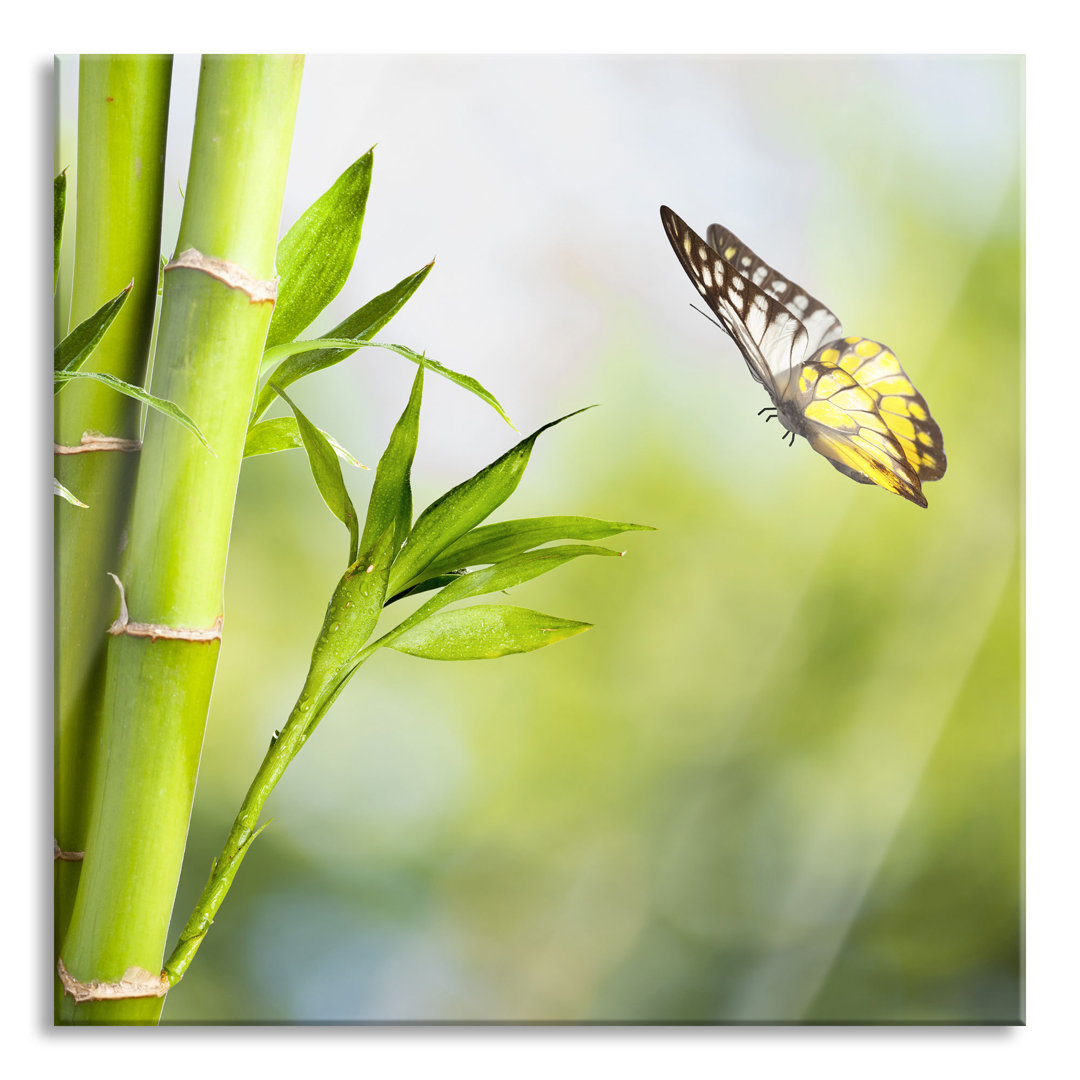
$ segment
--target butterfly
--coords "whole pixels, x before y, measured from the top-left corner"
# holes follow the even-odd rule
[[[686,273],[740,351],[753,377],[765,387],[773,404],[760,411],[778,417],[786,435],[803,437],[840,472],[860,483],[874,483],[926,508],[922,484],[944,476],[946,461],[941,430],[891,350],[879,341],[844,334],[838,318],[822,303],[768,265],[732,233],[718,224],[709,226],[707,244],[668,207],[661,206],[661,217],[669,240]]]

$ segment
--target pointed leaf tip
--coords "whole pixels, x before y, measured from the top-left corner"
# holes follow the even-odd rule
[[[624,532],[640,530],[652,531],[652,527],[577,516],[552,516],[509,520],[472,529],[446,548],[412,581],[398,583],[403,590],[413,588],[421,581],[452,571],[499,562],[555,541],[570,539],[588,541],[602,539]]]
[[[341,173],[331,186],[296,221],[279,243],[276,258],[279,276],[279,291],[266,342],[268,348],[295,339],[341,290],[352,268],[360,238],[372,172],[372,149]]]
[[[139,401],[158,412],[178,422],[197,437],[200,441],[213,456],[217,455],[197,425],[186,412],[173,402],[153,395],[141,388],[125,382],[105,372],[89,372],[69,370],[62,370],[54,372],[54,381],[62,385],[69,381],[87,379],[98,381],[127,396]]]
[[[430,263],[408,276],[358,309],[317,341],[337,341],[335,345],[322,346],[308,342],[293,342],[299,348],[292,350],[283,346],[274,346],[265,351],[259,377],[275,367],[272,378],[281,386],[286,386],[303,377],[338,363],[350,356],[390,322],[421,285],[432,267]],[[274,392],[264,385],[253,409],[252,419],[258,419],[273,401]]]
[[[54,495],[63,498],[71,504],[80,508],[88,508],[88,505],[79,500],[75,495],[54,477]]]
[[[425,364],[421,361],[417,369],[407,404],[392,432],[387,447],[379,461],[368,505],[361,545],[365,547],[388,526],[393,527],[395,552],[401,548],[412,525],[412,499],[410,475],[418,440],[419,418],[423,392]]]
[[[336,452],[326,437],[303,413],[282,388],[271,382],[270,386],[289,406],[294,414],[316,486],[329,509],[347,528],[350,536],[349,563],[354,562],[357,557],[359,542],[359,525],[356,513],[344,481]]]
[[[273,453],[285,450],[303,447],[303,442],[295,416],[285,416],[256,422],[250,425],[247,434],[243,454],[245,458]],[[340,458],[350,464],[363,470],[368,470],[368,466],[362,463],[327,432],[321,431]]]
[[[515,653],[532,651],[579,634],[591,628],[592,624],[559,618],[524,608],[495,605],[474,605],[468,607],[438,612],[389,643],[389,647],[421,658],[446,661],[492,659]]]
[[[133,286],[133,280],[108,300],[96,311],[76,327],[54,347],[54,371],[72,373],[77,371],[92,354],[123,307]],[[61,384],[54,388],[54,393],[59,393]]]
[[[410,582],[418,581],[439,555],[466,533],[485,519],[514,492],[528,463],[535,441],[544,431],[585,410],[581,409],[543,425],[486,467],[430,504],[417,519],[391,571],[390,595],[395,596]]]

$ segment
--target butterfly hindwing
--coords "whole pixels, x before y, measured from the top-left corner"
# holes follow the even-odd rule
[[[858,337],[849,337],[820,349],[818,358],[827,363],[834,363],[849,373],[863,386],[877,394],[879,412],[903,450],[907,461],[922,482],[937,480],[945,473],[947,463],[941,430],[930,414],[926,401],[910,381],[894,354],[880,342]]]
[[[741,275],[669,208],[661,207],[661,216],[670,242],[685,271],[725,329],[739,347],[753,376],[766,386],[774,400],[783,393],[792,367],[806,354],[807,334],[802,322],[786,307]]]
[[[877,484],[921,506],[926,506],[918,473],[909,461],[907,453],[880,408],[882,398],[874,390],[862,385],[854,375],[834,362],[813,359],[800,366],[795,400],[799,415],[798,432],[806,437],[812,447],[844,474],[860,482]]]

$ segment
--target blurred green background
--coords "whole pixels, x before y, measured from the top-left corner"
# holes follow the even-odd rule
[[[1023,1018],[1021,793],[1023,61],[1017,57],[309,57],[282,230],[356,157],[377,141],[373,185],[355,275],[314,333],[438,255],[433,274],[381,338],[414,347],[490,386],[523,432],[583,404],[603,405],[542,436],[520,489],[496,517],[578,513],[656,526],[612,540],[628,557],[578,563],[514,591],[512,602],[597,624],[588,634],[534,654],[471,664],[433,663],[387,651],[360,671],[269,802],[274,822],[255,845],[191,971],[167,1000],[166,1022],[346,1021],[1011,1023]],[[730,341],[687,306],[696,296],[662,233],[658,205],[668,203],[698,231],[717,220],[834,309],[848,331],[886,341],[927,400],[944,433],[949,472],[927,488],[928,510],[842,477],[800,440],[792,451],[754,414],[767,402]],[[321,503],[299,452],[248,461],[241,477],[226,588],[226,629],[174,927],[185,920],[273,730],[286,719],[348,546],[344,532]],[[368,350],[295,388],[299,405],[373,467],[414,374],[397,356]],[[461,389],[429,379],[413,483],[417,510],[508,448],[519,436]],[[184,184],[198,59],[179,57],[175,73],[169,175]],[[60,66],[59,167],[74,163],[74,60]],[[172,252],[182,200],[170,179],[163,251]],[[373,474],[349,471],[353,498],[362,506]]]

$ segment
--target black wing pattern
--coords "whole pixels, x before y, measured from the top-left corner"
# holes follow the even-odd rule
[[[738,272],[668,207],[662,206],[661,216],[669,240],[685,271],[739,348],[753,376],[767,388],[774,401],[785,392],[791,372],[808,353],[809,335],[802,321],[785,305]]]
[[[826,342],[830,342],[843,336],[841,323],[834,313],[800,286],[783,276],[757,255],[732,232],[717,224],[713,224],[707,230],[708,244],[742,275],[788,308],[806,327],[808,338],[806,354],[798,359],[806,359]]]

